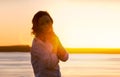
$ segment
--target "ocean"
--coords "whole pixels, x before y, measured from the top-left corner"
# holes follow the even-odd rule
[[[60,65],[62,77],[120,77],[120,54],[70,54],[69,56],[69,60],[66,62],[60,62]],[[0,77],[34,77],[34,76],[30,60],[30,53],[28,52],[0,52]]]

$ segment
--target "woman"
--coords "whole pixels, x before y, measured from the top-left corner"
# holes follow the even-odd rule
[[[53,31],[53,25],[52,27],[53,21],[53,20],[49,14],[45,11],[41,11],[37,12],[34,16],[32,21],[33,25],[32,29],[33,31],[34,36],[35,34],[35,39],[34,37],[31,49],[31,61],[35,76],[36,77],[61,77],[61,75],[59,65],[59,60],[63,61],[67,61],[68,59],[68,54],[61,44],[58,38]]]

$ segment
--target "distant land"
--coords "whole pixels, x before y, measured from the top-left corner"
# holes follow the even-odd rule
[[[81,53],[86,54],[120,54],[120,48],[66,48],[66,49],[69,53],[73,53],[74,55],[74,53],[79,54],[79,53],[83,54]],[[28,45],[16,45],[12,46],[0,46],[0,52],[30,52],[30,46]]]
[[[0,52],[29,52],[30,50],[30,46],[28,45],[14,45],[12,46],[0,46]]]

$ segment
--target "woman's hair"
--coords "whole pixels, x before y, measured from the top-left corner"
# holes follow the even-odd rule
[[[40,17],[45,16],[45,15],[49,17],[53,25],[53,20],[49,14],[48,12],[44,11],[38,11],[34,16],[32,20],[33,27],[32,28],[33,32],[31,32],[35,35],[41,32],[42,30],[40,28],[41,25],[38,24],[38,21]]]

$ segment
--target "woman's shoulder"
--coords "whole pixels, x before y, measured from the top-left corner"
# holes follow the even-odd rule
[[[42,45],[42,41],[37,38],[34,38],[32,43],[32,47],[30,48],[34,49],[38,48],[37,49],[41,46],[39,45]]]
[[[37,44],[38,44],[38,39],[37,38],[33,38],[32,45],[33,46]]]
[[[35,49],[37,47],[38,43],[36,38],[33,38],[31,49]]]

